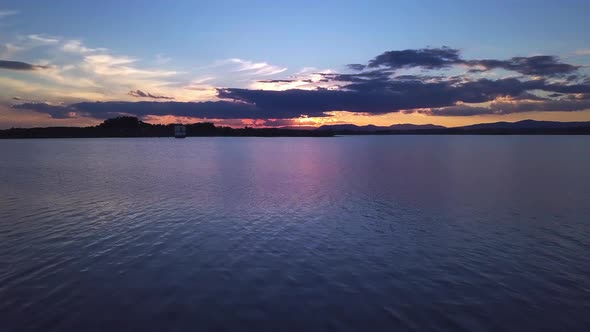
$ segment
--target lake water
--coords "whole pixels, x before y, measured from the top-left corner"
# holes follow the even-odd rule
[[[590,136],[365,136],[324,138],[58,139],[0,141],[0,331],[171,331],[240,330],[263,331],[590,331]]]

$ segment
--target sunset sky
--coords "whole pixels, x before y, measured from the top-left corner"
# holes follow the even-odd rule
[[[388,125],[398,123],[434,124],[457,126],[475,123],[529,119],[567,121],[590,121],[590,1],[471,1],[83,1],[47,1],[5,0],[0,3],[0,128],[42,126],[92,125],[119,115],[132,115],[152,123],[209,121],[232,126],[313,126],[342,123]]]

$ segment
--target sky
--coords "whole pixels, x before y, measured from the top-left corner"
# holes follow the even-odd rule
[[[51,1],[3,0],[0,4],[0,128],[18,127],[95,125],[107,118],[123,115],[136,116],[149,123],[197,122],[206,121],[229,126],[315,126],[344,123],[386,125],[401,123],[438,124],[452,127],[476,123],[530,119],[562,121],[590,121],[590,38],[589,1],[316,1]]]

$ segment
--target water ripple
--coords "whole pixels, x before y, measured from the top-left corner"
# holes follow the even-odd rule
[[[587,331],[590,323],[590,204],[589,156],[575,153],[582,145],[590,149],[590,140],[585,137],[403,137],[281,138],[108,139],[0,141],[0,233],[0,325],[3,331],[105,331],[217,330],[462,331]]]

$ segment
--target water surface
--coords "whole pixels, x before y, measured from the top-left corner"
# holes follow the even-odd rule
[[[182,331],[213,330],[402,331],[589,331],[590,322],[590,136],[365,136],[325,138],[49,139],[0,141],[0,326],[2,331]]]

